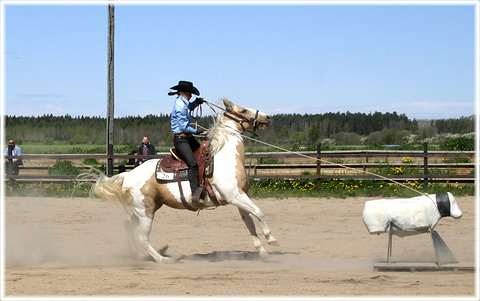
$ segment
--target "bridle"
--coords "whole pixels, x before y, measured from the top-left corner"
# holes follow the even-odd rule
[[[245,132],[246,130],[243,124],[245,123],[252,124],[253,128],[253,132],[257,130],[259,125],[258,122],[258,116],[259,110],[256,110],[255,118],[248,118],[241,114],[236,112],[232,111],[225,110],[224,116],[238,123],[239,123],[242,128],[242,131]],[[231,114],[235,116],[239,118],[236,118],[229,114]]]
[[[242,128],[242,131],[245,132],[246,130],[244,126],[244,123],[251,124],[253,127],[253,131],[257,130],[259,126],[258,118],[259,110],[256,110],[255,117],[253,118],[248,118],[244,115],[240,113],[234,111],[228,110],[209,102],[205,100],[205,104],[206,102],[214,112],[215,111],[212,107],[212,106],[224,111],[223,115],[239,124]]]

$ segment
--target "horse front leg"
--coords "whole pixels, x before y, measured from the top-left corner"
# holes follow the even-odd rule
[[[261,249],[262,247],[257,248],[258,243],[261,245],[257,236],[254,223],[251,217],[252,216],[256,217],[260,223],[263,233],[269,245],[278,245],[276,238],[272,234],[270,229],[266,222],[264,215],[260,208],[253,203],[249,197],[245,194],[239,194],[239,196],[230,203],[237,206],[242,217],[254,240],[254,244],[257,250]]]
[[[257,251],[262,258],[268,257],[268,252],[264,247],[259,238],[256,232],[256,229],[255,224],[252,218],[249,213],[245,211],[240,208],[238,208],[240,214],[246,226],[250,233],[253,240],[254,246]]]

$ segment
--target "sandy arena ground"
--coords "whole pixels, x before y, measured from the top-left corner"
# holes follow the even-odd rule
[[[369,296],[394,297],[478,297],[476,273],[471,271],[452,271],[406,272],[374,271],[373,265],[386,260],[388,234],[370,235],[363,223],[362,214],[364,202],[375,198],[327,199],[260,199],[254,201],[263,211],[280,247],[266,246],[272,256],[262,261],[254,251],[252,240],[235,207],[228,206],[197,213],[164,207],[157,212],[150,240],[157,250],[168,244],[167,256],[185,256],[181,262],[170,264],[157,264],[152,261],[130,258],[122,222],[128,217],[121,208],[102,200],[83,198],[28,198],[10,197],[5,199],[6,214],[5,243],[5,297],[78,296],[110,297],[115,296],[159,297],[234,296],[277,297],[364,297]],[[449,217],[441,219],[436,229],[459,260],[454,266],[475,267],[475,197],[462,197],[457,199],[465,216],[457,220]],[[402,238],[393,237],[393,261],[415,263],[435,262],[434,251],[429,233]]]

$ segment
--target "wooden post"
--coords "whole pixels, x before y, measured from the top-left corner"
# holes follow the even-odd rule
[[[11,157],[9,160],[8,158],[7,170],[6,168],[7,175],[12,175],[13,173],[13,160]],[[12,145],[8,145],[8,156],[12,156],[13,154],[13,147]]]
[[[319,176],[321,175],[321,143],[317,143],[317,178],[317,182],[316,186],[317,190],[320,190],[321,188],[321,180]]]
[[[424,163],[423,161],[424,169],[424,188],[427,189],[428,187],[428,143],[426,142],[423,143],[424,149]]]
[[[367,169],[367,164],[369,163],[368,150],[367,150],[365,154],[365,160],[364,164],[365,163],[363,167],[363,171],[366,171]]]
[[[108,92],[107,115],[107,155],[109,156],[107,160],[107,176],[113,176],[114,171],[113,158],[109,157],[113,155],[113,136],[114,132],[113,128],[114,114],[114,43],[115,21],[114,12],[115,8],[113,4],[109,4],[108,9],[109,9],[108,20],[108,58],[107,56],[108,64]]]
[[[7,175],[12,176],[13,174],[13,160],[11,157],[9,160],[8,158],[7,171],[6,169]],[[12,156],[13,154],[13,147],[12,145],[8,145],[8,156]],[[10,187],[10,189],[13,189],[14,180],[11,177],[9,181]]]

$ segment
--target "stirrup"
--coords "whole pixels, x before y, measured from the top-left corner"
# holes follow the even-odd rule
[[[204,201],[200,199],[200,197],[204,189],[202,188],[204,187],[198,187],[192,195],[192,204],[198,207],[203,207],[204,203]]]

